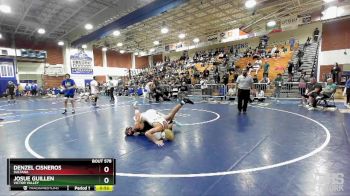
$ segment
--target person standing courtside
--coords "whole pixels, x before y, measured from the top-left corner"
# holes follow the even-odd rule
[[[65,108],[63,113],[61,114],[66,114],[67,112],[67,105],[69,100],[71,101],[72,109],[72,114],[76,113],[75,112],[74,102],[74,98],[76,87],[75,81],[71,79],[69,74],[66,74],[65,76],[65,80],[62,81],[61,85],[64,90],[64,106]]]
[[[117,85],[118,82],[111,77],[109,77],[108,87],[109,89],[110,97],[110,99],[111,97],[110,102],[114,102],[115,101],[114,94],[115,87],[119,85]]]
[[[93,96],[93,100],[92,105],[95,107],[97,107],[97,103],[99,91],[99,85],[97,81],[96,82],[96,77],[94,76],[92,81],[90,83],[90,87],[91,93],[90,91],[92,98]]]
[[[252,77],[248,75],[247,70],[243,70],[242,75],[239,76],[236,81],[238,89],[238,95],[237,93],[238,101],[238,107],[239,113],[241,113],[243,109],[243,113],[246,113],[247,109],[248,102],[250,97],[250,90],[253,84],[253,79]]]

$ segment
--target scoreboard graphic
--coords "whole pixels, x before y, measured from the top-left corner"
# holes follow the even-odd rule
[[[116,170],[115,159],[109,158],[94,158],[90,159],[7,159],[7,183],[10,187],[10,191],[113,191],[115,183],[115,174]]]

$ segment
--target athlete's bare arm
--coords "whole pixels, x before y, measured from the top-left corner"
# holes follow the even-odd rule
[[[164,144],[163,140],[158,140],[154,135],[154,133],[163,131],[163,127],[160,125],[158,126],[157,126],[151,129],[146,132],[145,133],[146,137],[157,145],[161,147],[161,146],[165,145]]]
[[[141,113],[136,105],[134,105],[135,113],[135,120],[134,129],[138,131],[139,130],[143,130],[144,126],[144,122],[143,124],[141,117]]]

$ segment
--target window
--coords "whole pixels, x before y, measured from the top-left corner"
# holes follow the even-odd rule
[[[0,62],[0,77],[7,78],[11,78],[15,77],[14,72],[14,68],[12,62]]]

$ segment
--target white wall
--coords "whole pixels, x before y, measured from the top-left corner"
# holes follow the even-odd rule
[[[104,67],[96,67],[98,66],[94,67],[94,75],[103,76],[124,76],[128,74],[128,69],[124,68]]]
[[[332,65],[336,63],[336,62],[339,64],[350,64],[350,48],[348,49],[334,50],[330,51],[326,51],[320,52],[319,57],[319,62],[318,62],[320,66],[325,65]],[[347,51],[347,55],[344,54],[345,51]]]
[[[18,74],[37,74],[41,75],[44,74],[44,69],[45,63],[39,63],[21,62],[17,62],[18,72]]]
[[[39,63],[21,62],[17,62],[18,71],[17,76],[18,76],[18,80],[37,80],[38,85],[42,85],[42,74],[44,74],[44,68],[45,64],[43,63]]]

